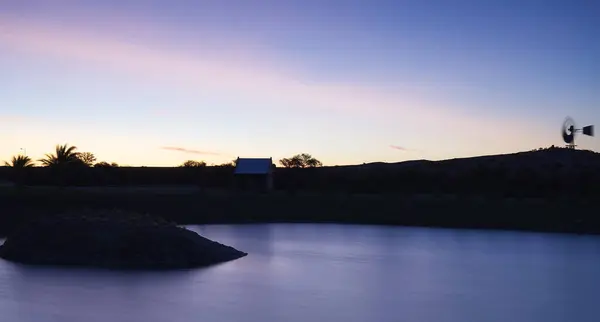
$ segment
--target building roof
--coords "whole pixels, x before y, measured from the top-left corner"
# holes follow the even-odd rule
[[[234,174],[269,174],[272,170],[272,158],[239,158],[238,157]]]

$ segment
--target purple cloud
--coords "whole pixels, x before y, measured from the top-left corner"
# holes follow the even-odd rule
[[[207,155],[222,155],[221,153],[206,151],[197,150],[180,147],[164,146],[165,147],[161,147],[161,149],[170,151],[174,151],[186,153],[190,154]]]
[[[400,146],[394,145],[389,145],[389,147],[396,150],[404,151],[408,151],[411,150]]]

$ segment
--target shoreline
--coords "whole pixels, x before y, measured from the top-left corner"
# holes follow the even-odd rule
[[[589,234],[600,234],[600,219],[596,215],[595,198],[510,198],[498,196],[480,196],[452,194],[363,194],[303,192],[291,193],[280,191],[266,194],[220,190],[211,190],[176,186],[172,187],[122,187],[64,188],[48,187],[0,188],[0,237],[5,236],[27,218],[39,215],[49,215],[80,209],[120,209],[157,215],[181,225],[268,223],[325,223],[346,224],[506,230],[542,232]]]

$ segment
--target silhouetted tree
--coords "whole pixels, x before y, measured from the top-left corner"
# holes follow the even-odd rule
[[[227,168],[235,168],[237,164],[237,158],[231,161],[222,163],[220,164],[212,164],[210,165],[214,167]]]
[[[118,164],[114,162],[110,163],[103,161],[95,164],[94,167],[105,168],[110,168],[119,167],[119,165]]]
[[[44,159],[39,160],[43,166],[50,167],[61,167],[73,165],[82,165],[83,163],[79,157],[79,153],[76,152],[77,146],[69,146],[66,144],[62,145],[57,145],[55,148],[55,154],[46,154]]]
[[[35,166],[35,164],[30,157],[22,155],[16,155],[18,156],[13,156],[10,162],[4,162],[4,165],[9,167],[16,168],[27,168]]]
[[[206,166],[206,162],[202,161],[188,160],[181,164],[180,167],[191,168],[195,168],[204,167]]]
[[[10,162],[4,162],[4,165],[12,168],[11,177],[14,184],[18,187],[23,187],[23,181],[26,169],[33,167],[35,165],[31,158],[27,156],[23,155],[16,155],[18,156],[13,156]]]
[[[284,158],[279,161],[281,165],[287,168],[299,168],[318,167],[322,166],[322,162],[318,160],[310,155],[311,154],[303,153],[294,156],[290,158]]]
[[[96,158],[94,154],[90,152],[79,152],[77,156],[84,164],[91,167],[92,166],[93,166],[97,159]]]
[[[297,168],[301,167],[300,164],[300,159],[298,158],[293,157],[291,158],[284,158],[279,161],[279,162],[283,167],[288,168]]]
[[[216,167],[229,168],[234,168],[236,163],[237,162],[226,162],[221,164],[215,165]]]
[[[307,154],[302,154],[302,159],[306,167],[320,167],[322,166],[322,162],[311,156]]]

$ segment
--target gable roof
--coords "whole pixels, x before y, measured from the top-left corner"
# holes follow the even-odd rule
[[[272,158],[238,158],[236,163],[235,174],[269,174],[272,170]]]

